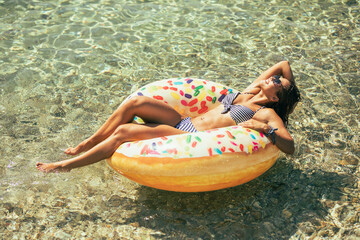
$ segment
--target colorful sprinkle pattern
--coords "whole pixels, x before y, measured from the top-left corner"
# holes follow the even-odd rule
[[[219,105],[221,100],[229,93],[233,92],[234,90],[223,85],[213,82],[205,80],[187,78],[183,79],[179,78],[180,79],[173,79],[163,80],[151,83],[137,90],[126,99],[128,99],[134,96],[147,96],[162,101],[171,105],[182,115],[192,117],[198,116]]]
[[[241,126],[232,126],[223,128],[209,130],[193,133],[189,133],[171,136],[156,138],[134,142],[124,143],[116,151],[129,157],[167,157],[174,158],[209,157],[226,153],[245,152],[243,153],[252,154],[261,148],[265,148],[266,144],[271,143],[263,134],[253,130],[240,127]]]
[[[122,144],[116,151],[129,157],[167,157],[174,158],[209,157],[226,153],[237,153],[242,152],[251,154],[264,147],[271,142],[263,134],[256,131],[238,126],[227,127],[197,132],[163,137],[127,143]],[[205,80],[185,78],[187,79],[172,79],[159,81],[146,85],[130,95],[127,99],[137,95],[153,97],[155,99],[161,100],[173,106],[180,114],[192,117],[197,116],[219,105],[221,100],[229,93],[233,92],[233,90],[220,84]],[[136,121],[141,122],[141,119],[137,118]]]

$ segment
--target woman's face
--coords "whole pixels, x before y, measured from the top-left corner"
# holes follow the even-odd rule
[[[277,76],[273,76],[269,78],[262,81],[261,83],[261,87],[263,91],[267,96],[271,102],[275,102],[279,101],[279,100],[277,96],[279,92],[284,90],[284,88],[288,88],[290,85],[290,81],[285,78],[284,78]]]

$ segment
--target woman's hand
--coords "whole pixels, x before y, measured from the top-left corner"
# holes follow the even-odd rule
[[[275,143],[278,148],[285,153],[289,154],[293,154],[295,150],[294,145],[294,141],[284,126],[281,119],[278,117],[274,119],[273,119],[267,123],[262,122],[257,120],[251,119],[245,122],[239,123],[238,125],[243,127],[252,129],[257,131],[266,134],[271,130],[270,126],[277,130],[275,132]],[[270,136],[269,138],[271,140],[272,140]]]
[[[255,130],[259,132],[268,133],[270,131],[270,127],[265,123],[254,119],[250,119],[250,120],[240,123],[238,125],[243,127],[248,128]]]

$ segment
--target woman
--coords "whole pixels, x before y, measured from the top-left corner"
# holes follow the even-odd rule
[[[286,128],[288,116],[294,109],[301,96],[295,84],[290,66],[287,60],[276,64],[263,73],[242,93],[235,93],[229,94],[222,100],[223,104],[197,117],[182,119],[181,115],[170,106],[160,101],[148,97],[140,96],[131,98],[117,109],[97,132],[74,148],[69,148],[64,152],[69,155],[74,155],[84,152],[82,155],[66,160],[53,163],[37,163],[36,167],[41,171],[46,172],[69,171],[74,168],[85,166],[110,157],[121,144],[125,142],[148,139],[162,136],[166,136],[229,126],[236,124],[259,131],[271,136],[271,140],[282,151],[291,155],[294,151],[294,142]],[[147,124],[140,124],[131,123],[135,115],[141,117]]]

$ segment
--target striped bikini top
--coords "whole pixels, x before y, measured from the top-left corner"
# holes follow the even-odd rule
[[[240,94],[242,93],[238,92],[236,93],[231,93],[225,96],[221,102],[224,106],[224,110],[220,113],[224,114],[230,111],[230,115],[233,120],[238,124],[242,122],[244,122],[251,119],[255,114],[257,112],[261,109],[265,107],[265,106],[260,107],[259,109],[254,112],[249,108],[245,106],[241,105],[234,105],[232,104],[235,98]]]

